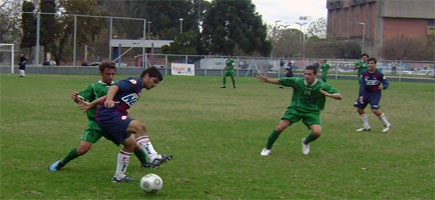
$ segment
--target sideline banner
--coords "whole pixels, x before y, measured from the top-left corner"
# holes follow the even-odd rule
[[[180,75],[195,76],[195,68],[193,64],[177,63],[171,63],[171,74],[174,75]]]

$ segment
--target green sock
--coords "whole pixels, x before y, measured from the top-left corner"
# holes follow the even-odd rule
[[[233,87],[235,88],[236,87],[234,77],[231,77]]]
[[[225,87],[226,83],[226,78],[224,76],[223,80],[223,84]]]
[[[272,146],[279,136],[281,134],[279,133],[275,130],[274,129],[268,138],[267,144],[266,145],[266,149],[271,149],[272,147]]]
[[[305,138],[304,143],[305,144],[309,144],[309,143],[314,141],[319,137],[317,137],[312,133],[311,133]]]
[[[143,149],[140,149],[140,151],[134,151],[135,156],[139,159],[141,163],[147,163],[146,155]]]
[[[69,153],[68,153],[66,157],[65,157],[60,161],[63,162],[65,164],[66,164],[70,161],[80,156],[78,153],[77,148],[72,149]]]

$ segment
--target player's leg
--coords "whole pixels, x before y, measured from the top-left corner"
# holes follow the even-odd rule
[[[115,173],[112,179],[112,182],[130,182],[135,180],[129,177],[124,173],[126,173],[130,158],[131,154],[134,150],[137,144],[136,143],[135,139],[131,134],[129,137],[125,139],[123,143],[124,147],[118,154],[117,157],[117,163]]]
[[[233,87],[233,88],[237,88],[236,87],[234,76],[234,72],[232,72],[231,75],[230,75]]]
[[[359,132],[364,131],[370,131],[371,129],[371,127],[369,123],[367,114],[364,111],[364,110],[368,104],[369,103],[365,101],[367,100],[360,100],[358,97],[354,104],[354,107],[357,108],[357,113],[358,113],[360,118],[363,123],[363,127],[356,130],[357,131]]]
[[[95,121],[89,121],[88,124],[87,128],[85,130],[78,147],[76,148],[71,149],[69,153],[64,157],[62,159],[55,162],[49,166],[49,171],[53,172],[59,170],[65,166],[66,164],[75,159],[85,154],[91,149],[92,145],[98,141],[102,136],[102,133]]]
[[[127,130],[127,132],[134,133],[136,134],[136,141],[139,146],[144,150],[150,160],[150,162],[154,167],[158,167],[161,163],[165,162],[168,160],[172,159],[172,155],[162,155],[158,154],[156,150],[154,148],[147,134],[146,125],[143,123],[137,120],[132,120],[129,124]]]
[[[134,150],[134,153],[135,155],[141,163],[141,166],[145,168],[149,168],[152,167],[150,163],[148,162],[146,153],[145,152],[141,147],[137,144]]]
[[[276,128],[271,133],[268,138],[266,145],[262,150],[260,155],[265,156],[267,156],[271,154],[271,149],[273,145],[278,138],[281,133],[289,126],[294,123],[298,122],[301,119],[299,114],[295,109],[291,108],[290,108],[286,110],[281,118],[281,120]]]
[[[221,88],[226,88],[226,80],[227,72],[225,72],[222,78],[222,84]]]
[[[302,139],[302,153],[307,156],[310,152],[310,145],[308,144],[319,138],[322,132],[322,129],[320,116],[320,112],[312,112],[314,113],[305,114],[303,117],[303,122],[311,131],[307,137],[303,138]]]
[[[372,98],[371,103],[371,108],[373,113],[380,119],[383,124],[383,128],[382,132],[386,133],[387,132],[390,130],[391,126],[391,125],[387,118],[385,114],[379,110],[380,106],[379,104],[381,96],[380,95],[376,95],[376,96]]]

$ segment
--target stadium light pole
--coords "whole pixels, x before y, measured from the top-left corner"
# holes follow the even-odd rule
[[[182,32],[182,30],[183,18],[179,18],[180,24],[180,35]]]
[[[148,36],[151,41],[151,30],[150,32],[151,28],[150,30],[151,24],[153,22],[149,21],[147,22],[148,24]]]
[[[305,39],[303,28],[304,25],[308,23],[302,22],[297,22],[296,25],[297,23],[300,27],[300,30],[302,34],[301,33],[300,39],[301,47],[302,45],[300,56],[301,57],[303,58],[304,57],[303,53],[304,55],[304,37]]]
[[[363,32],[362,35],[362,41],[361,54],[365,53],[364,52],[365,42],[365,23],[363,22],[358,23],[361,25],[362,25]]]

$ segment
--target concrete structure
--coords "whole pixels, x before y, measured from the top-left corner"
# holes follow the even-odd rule
[[[435,37],[435,0],[327,0],[328,18],[327,38],[335,38],[339,40],[351,40],[361,42],[361,46],[364,42],[364,51],[377,57],[381,57],[380,50],[386,40],[400,36],[419,39],[425,42],[430,37]]]

